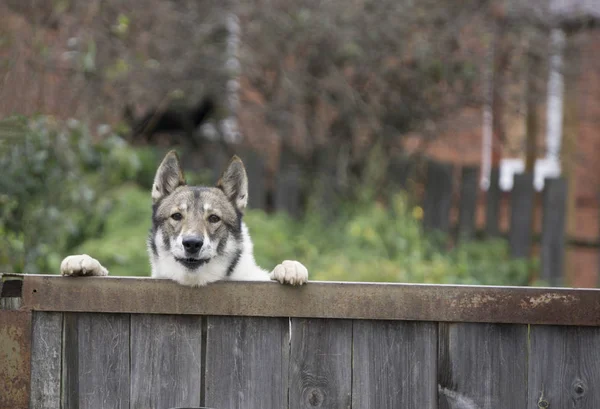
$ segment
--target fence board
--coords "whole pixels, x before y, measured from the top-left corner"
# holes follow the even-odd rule
[[[188,406],[199,406],[201,394],[201,356],[202,328],[201,317],[196,316],[150,315],[131,315],[131,409],[166,408]]]
[[[451,164],[429,161],[427,171],[427,178],[424,202],[424,216],[423,223],[425,228],[432,230],[439,230],[443,232],[448,232],[450,221],[450,213],[452,202],[453,182],[452,184],[453,168]]]
[[[241,160],[242,158],[248,177],[248,201],[249,208],[266,210],[266,167],[264,158],[260,154],[250,147],[244,147],[240,149]]]
[[[128,314],[83,314],[65,314],[64,326],[65,330],[65,341],[63,347],[63,408],[68,409],[129,409],[129,343],[130,335]]]
[[[440,323],[438,376],[439,384],[439,409],[470,408],[486,409],[509,408],[525,408],[527,397],[527,326],[522,325],[473,324],[469,323]]]
[[[339,148],[332,146],[323,146],[314,153],[313,168],[310,172],[309,183],[311,185],[306,187],[311,193],[317,211],[323,216],[324,220],[334,220],[336,206],[339,193],[339,187],[337,181],[337,161]]]
[[[459,230],[458,228],[459,237],[466,239],[470,239],[474,236],[475,230],[477,199],[479,188],[479,168],[475,167],[463,167],[461,173],[461,185],[459,211]]]
[[[542,235],[541,242],[541,273],[540,278],[552,285],[557,286],[563,284],[563,273],[565,249],[566,210],[567,192],[567,183],[565,178],[545,179],[544,191]]]
[[[563,327],[549,326],[531,326],[530,337],[530,343],[528,407],[550,408],[569,408],[594,409],[600,407],[600,340],[600,328]]]
[[[511,256],[515,258],[525,258],[530,256],[532,241],[534,188],[533,183],[533,174],[527,173],[522,174],[518,174],[514,176],[514,184],[511,196],[511,210],[509,240],[510,252]]]
[[[415,172],[416,165],[415,160],[408,157],[395,155],[391,157],[388,165],[387,174],[390,175],[390,181],[393,191],[408,189],[409,182],[411,177]]]
[[[352,407],[364,409],[393,409],[404,408],[437,409],[436,366],[437,324],[421,322],[355,321],[353,325],[353,369]]]
[[[301,216],[302,212],[301,202],[302,186],[302,175],[299,157],[288,148],[283,147],[280,155],[279,168],[276,174],[275,198],[275,210],[280,211],[286,211],[292,216],[297,218]]]
[[[500,221],[500,210],[502,198],[502,194],[499,183],[500,176],[500,172],[498,168],[492,168],[490,175],[490,185],[486,195],[486,235],[490,237],[496,237],[500,236],[499,219]]]
[[[209,407],[233,409],[278,409],[287,407],[288,393],[289,319],[271,318],[208,317],[206,349],[205,392],[205,405]]]
[[[33,316],[32,340],[30,406],[31,409],[59,409],[61,398],[61,377],[63,314],[51,312],[36,312]]]
[[[311,409],[315,407],[326,409],[340,409],[351,408],[352,320],[293,319],[291,327],[290,376],[289,409]]]

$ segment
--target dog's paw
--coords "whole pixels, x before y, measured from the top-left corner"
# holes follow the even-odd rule
[[[67,256],[62,262],[60,268],[62,276],[104,276],[108,275],[108,270],[101,265],[99,261],[85,254],[80,255],[75,255]]]
[[[308,280],[308,271],[304,265],[297,261],[293,261],[285,260],[280,264],[275,267],[274,270],[270,273],[270,277],[272,280],[276,280],[283,284],[300,285],[305,284]]]

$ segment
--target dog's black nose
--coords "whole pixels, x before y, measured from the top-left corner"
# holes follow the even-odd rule
[[[199,252],[203,245],[203,240],[201,237],[195,236],[184,236],[182,242],[183,246],[186,251],[187,252],[193,254]]]

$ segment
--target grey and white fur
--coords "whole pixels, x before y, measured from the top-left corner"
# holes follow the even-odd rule
[[[153,277],[171,279],[186,286],[202,286],[219,280],[273,280],[294,285],[304,284],[308,278],[307,270],[300,262],[287,260],[278,265],[270,273],[256,265],[253,253],[253,246],[247,227],[242,219],[248,200],[248,180],[242,161],[234,156],[215,187],[187,186],[176,152],[171,151],[164,158],[156,173],[151,193],[153,205],[152,225],[147,242]],[[61,274],[67,276],[94,275],[107,275],[108,271],[95,259],[85,254],[68,256],[61,262]]]

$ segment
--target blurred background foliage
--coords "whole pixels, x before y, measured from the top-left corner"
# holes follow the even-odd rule
[[[13,117],[0,121],[0,245],[0,270],[18,273],[57,273],[61,259],[67,254],[86,253],[100,259],[113,275],[150,275],[145,239],[150,226],[151,204],[149,192],[155,170],[163,152],[147,147],[133,147],[106,127],[100,127],[95,134],[103,134],[95,144],[89,127],[77,120],[59,121],[47,116]],[[334,280],[527,285],[537,262],[533,260],[510,260],[506,241],[500,239],[460,243],[451,247],[446,236],[425,234],[421,225],[422,209],[414,204],[406,194],[397,193],[386,206],[377,201],[367,179],[355,189],[360,192],[352,202],[342,202],[332,220],[309,210],[301,220],[295,220],[282,213],[268,214],[260,210],[249,210],[245,218],[253,237],[257,262],[268,270],[284,259],[298,259],[308,266],[312,280]],[[188,181],[207,183],[206,175],[188,173]]]

